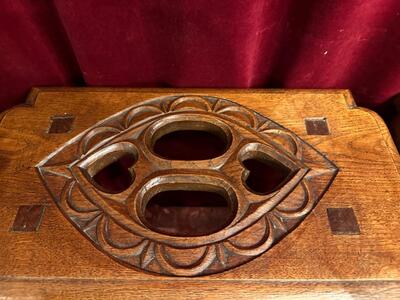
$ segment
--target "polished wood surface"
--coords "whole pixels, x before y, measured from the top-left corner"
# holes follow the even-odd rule
[[[222,298],[237,296],[244,298],[262,298],[268,295],[304,297],[395,297],[399,295],[400,263],[398,216],[400,185],[400,159],[385,125],[375,113],[355,106],[351,96],[347,91],[317,91],[213,90],[99,89],[50,89],[34,89],[28,102],[31,106],[21,106],[3,114],[0,131],[0,181],[2,188],[0,214],[0,296],[15,298],[25,296],[55,298],[86,298],[139,296],[171,298],[183,297],[206,298]],[[267,252],[243,265],[221,273],[193,278],[178,278],[152,275],[124,267],[99,251],[73,227],[59,211],[36,174],[35,167],[42,159],[72,138],[102,119],[147,99],[170,95],[195,95],[208,95],[229,99],[256,111],[287,128],[321,152],[339,168],[339,173],[326,193],[312,211],[298,227]],[[11,231],[19,206],[39,204],[46,207],[40,226],[35,232],[15,232]],[[361,234],[333,234],[326,210],[332,208],[352,208]],[[53,116],[74,116],[67,133],[49,133]],[[307,133],[306,120],[325,120],[329,131],[319,130]]]
[[[154,274],[177,276],[197,276],[222,272],[247,262],[267,251],[297,227],[312,210],[330,186],[338,171],[337,167],[322,154],[293,133],[268,118],[230,100],[209,96],[162,96],[142,102],[101,121],[67,142],[45,158],[36,167],[48,191],[63,214],[94,246],[123,265]]]

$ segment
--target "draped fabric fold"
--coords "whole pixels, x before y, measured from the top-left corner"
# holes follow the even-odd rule
[[[217,1],[203,0],[125,0],[121,1],[101,0],[53,0],[6,0],[0,2],[0,110],[5,109],[23,101],[32,86],[147,86],[251,88],[351,88],[358,104],[373,108],[400,92],[400,1],[396,0],[221,0]]]

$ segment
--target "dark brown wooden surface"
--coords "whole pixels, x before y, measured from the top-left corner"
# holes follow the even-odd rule
[[[348,91],[182,90],[124,89],[34,89],[28,102],[33,106],[21,106],[3,114],[0,129],[0,183],[2,187],[0,213],[0,296],[14,298],[29,296],[40,298],[122,298],[132,296],[175,298],[179,297],[216,298],[236,297],[249,298],[262,298],[268,296],[321,297],[398,298],[400,282],[400,239],[398,218],[400,186],[400,159],[385,125],[375,113],[355,106]],[[189,94],[210,95],[230,99],[257,111],[291,130],[322,152],[339,167],[340,171],[331,187],[312,212],[297,228],[271,250],[248,263],[223,273],[197,278],[177,278],[154,276],[123,267],[96,249],[65,219],[47,193],[34,168],[39,161],[74,136],[110,115],[146,99],[174,94]],[[359,224],[360,235],[332,235],[327,214],[327,208],[352,208]],[[18,208],[22,205],[44,205],[46,209],[39,229],[35,232],[15,232],[11,230]],[[48,134],[52,116],[69,114],[75,117],[70,133]],[[305,119],[325,117],[329,125],[330,135],[307,135]]]
[[[305,120],[306,130],[308,135],[329,135],[329,127],[326,118],[322,117],[318,118],[306,118]]]
[[[38,230],[45,209],[43,205],[23,205],[19,207],[16,215],[14,221],[12,228],[12,231],[34,231]]]
[[[328,208],[327,211],[329,223],[331,230],[333,234],[360,234],[360,231],[357,219],[352,208],[346,207],[348,208]]]

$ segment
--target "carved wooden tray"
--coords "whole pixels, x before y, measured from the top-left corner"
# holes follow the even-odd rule
[[[181,276],[194,276],[220,272],[247,262],[267,251],[293,230],[312,210],[328,188],[338,171],[337,167],[323,155],[292,132],[259,113],[229,100],[211,96],[199,96],[190,94],[155,98],[125,109],[97,123],[66,143],[39,163],[37,167],[43,182],[66,218],[101,251],[126,266],[157,274]]]
[[[168,299],[192,298],[197,299],[331,298],[400,299],[400,237],[398,212],[400,189],[400,158],[383,121],[373,112],[356,106],[350,93],[344,90],[271,90],[79,88],[40,88],[32,91],[26,104],[0,114],[0,298],[61,299],[130,299],[135,298]],[[155,182],[142,197],[136,192],[155,176],[164,180]],[[166,118],[179,118],[186,114],[195,118],[188,123],[186,119],[169,126]],[[148,136],[145,132],[158,122],[163,125]],[[329,178],[334,176],[334,167],[326,158],[340,169],[328,189]],[[223,231],[228,234],[219,240],[206,240]],[[305,169],[309,169],[296,186],[293,181]],[[40,161],[45,184],[36,167]]]

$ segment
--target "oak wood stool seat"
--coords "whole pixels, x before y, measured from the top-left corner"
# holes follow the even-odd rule
[[[400,296],[400,238],[398,217],[400,194],[400,159],[386,126],[374,112],[356,106],[350,93],[345,90],[271,90],[158,89],[63,88],[33,89],[26,104],[4,112],[0,119],[0,277],[0,297],[61,298],[130,298],[134,297],[165,298],[263,298],[271,296],[381,298],[395,298]]]

